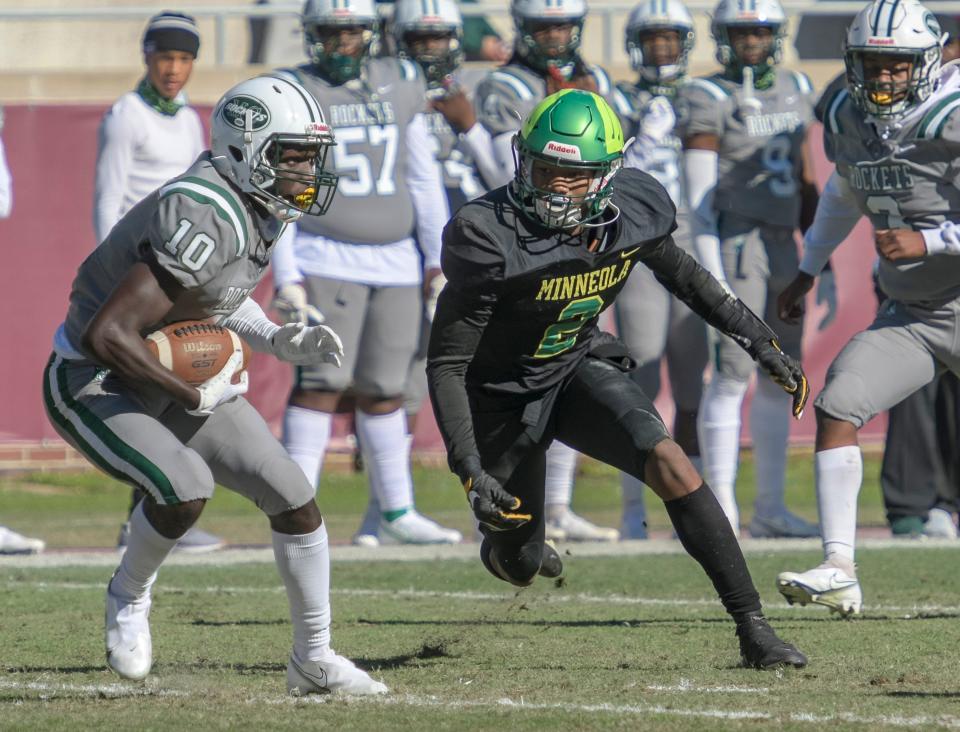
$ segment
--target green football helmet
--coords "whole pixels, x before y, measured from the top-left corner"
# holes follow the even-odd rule
[[[533,219],[551,229],[573,229],[581,226],[602,225],[601,218],[609,205],[613,190],[612,181],[622,164],[625,145],[621,125],[615,112],[603,98],[595,93],[566,88],[546,98],[533,110],[514,139],[515,177],[510,193],[513,203]],[[564,169],[572,174],[589,173],[591,177],[587,191],[581,195],[565,195],[534,185],[534,165],[539,162]]]

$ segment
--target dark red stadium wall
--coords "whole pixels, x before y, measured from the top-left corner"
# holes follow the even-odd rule
[[[40,375],[50,352],[51,335],[64,316],[69,288],[77,266],[95,246],[92,225],[93,170],[96,154],[97,128],[105,107],[89,105],[30,106],[14,105],[6,108],[6,122],[2,135],[14,183],[13,216],[0,222],[0,243],[4,263],[0,270],[0,293],[6,346],[0,364],[0,399],[0,440],[36,440],[56,437],[42,409]],[[816,395],[822,386],[826,366],[850,336],[870,322],[875,306],[870,277],[873,254],[868,227],[862,224],[853,238],[836,252],[834,262],[840,284],[840,310],[836,323],[821,335],[808,327],[805,363]],[[290,369],[271,358],[257,355],[253,361],[250,399],[277,429],[290,384]],[[418,426],[417,445],[428,448],[440,446],[436,428],[427,409]],[[793,426],[793,438],[811,441],[814,427],[812,406],[802,422]],[[831,171],[815,135],[819,179],[823,182]],[[867,428],[873,438],[882,434],[883,423],[878,419]],[[256,292],[262,304],[269,299],[269,282]],[[812,322],[819,321],[820,310],[811,304]],[[670,419],[670,405],[661,398],[665,418]],[[203,108],[200,113],[206,118],[210,108]]]

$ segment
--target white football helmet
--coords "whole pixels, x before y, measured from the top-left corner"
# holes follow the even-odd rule
[[[771,66],[780,63],[783,53],[783,46],[786,33],[786,16],[783,8],[778,0],[720,0],[712,16],[711,31],[717,46],[716,53],[717,61],[727,69],[742,69],[743,64],[737,56],[729,40],[728,28],[740,26],[766,26],[771,28],[773,39],[766,61],[753,68],[755,76],[762,74]]]
[[[681,0],[643,0],[630,13],[625,29],[625,46],[633,69],[639,72],[644,79],[652,83],[671,82],[686,75],[689,54],[693,47],[695,38],[693,20],[688,10]],[[655,30],[675,30],[680,35],[681,51],[674,64],[660,66],[652,65],[644,62],[641,34]]]
[[[882,118],[897,117],[928,98],[938,83],[944,37],[933,13],[915,0],[876,0],[857,14],[847,32],[844,47],[844,57],[849,92],[856,106],[867,114]],[[882,56],[901,56],[912,63],[909,81],[904,85],[899,85],[894,82],[868,79],[864,69],[864,58],[871,55]]]
[[[550,66],[572,67],[576,60],[579,48],[583,25],[587,11],[586,0],[511,0],[511,12],[515,28],[515,52],[532,67],[544,71]],[[574,25],[570,41],[562,46],[550,50],[552,54],[545,53],[548,49],[537,43],[533,36],[533,31],[538,24],[568,22]]]
[[[374,0],[306,0],[301,17],[306,55],[322,74],[337,84],[360,77],[363,60],[375,53],[379,37],[379,20]],[[332,27],[358,26],[363,28],[363,51],[358,58],[339,53],[337,48],[325,48],[323,31]]]
[[[445,81],[463,62],[463,21],[456,0],[396,0],[392,23],[392,32],[395,39],[398,56],[416,62],[423,69],[429,88],[441,87]],[[416,32],[446,34],[450,36],[449,44],[446,53],[418,53],[407,43],[407,34]]]
[[[333,135],[315,98],[295,80],[277,76],[261,76],[238,83],[225,93],[214,109],[211,122],[211,150],[212,162],[217,171],[262,205],[276,218],[289,223],[304,214],[323,215],[328,208],[336,189],[338,176],[325,170],[327,154],[334,141]],[[289,147],[314,151],[316,155],[312,172],[307,174],[286,169],[279,164],[281,153]],[[277,189],[280,182],[306,183],[306,189],[291,199],[283,196]]]

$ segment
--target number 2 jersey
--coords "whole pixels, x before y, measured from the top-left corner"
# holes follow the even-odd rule
[[[692,79],[680,88],[678,103],[678,130],[684,139],[699,134],[711,134],[719,137],[718,179],[713,206],[719,214],[728,211],[761,223],[796,228],[801,210],[799,192],[802,168],[802,151],[806,130],[812,119],[815,100],[811,83],[803,73],[776,68],[773,85],[766,89],[755,89],[747,95],[743,85],[720,74]]]
[[[827,157],[835,163],[837,172],[845,181],[860,213],[867,216],[876,229],[911,229],[915,231],[935,228],[947,221],[960,224],[960,69],[952,66],[942,70],[939,89],[922,104],[905,115],[895,124],[882,129],[857,108],[845,88],[835,91],[824,106],[824,146]],[[960,296],[960,256],[944,254],[894,262],[879,257],[880,286],[889,297],[904,302],[942,302]]]
[[[448,282],[440,298],[430,346],[430,360],[447,356],[471,358],[465,384],[490,396],[536,398],[562,382],[586,353],[596,332],[598,315],[612,304],[634,266],[667,240],[674,227],[674,208],[663,188],[651,176],[636,170],[624,169],[616,177],[612,203],[620,209],[620,218],[605,228],[603,250],[591,254],[579,238],[542,227],[513,204],[507,185],[464,205],[445,227],[441,264]],[[468,324],[462,329],[457,325],[463,317]],[[471,342],[482,331],[478,343]]]
[[[60,355],[69,358],[80,358],[81,337],[88,324],[116,286],[136,262],[147,262],[162,286],[175,283],[180,293],[163,321],[152,325],[148,331],[175,321],[213,318],[219,320],[235,311],[264,276],[270,261],[272,246],[284,226],[273,216],[262,216],[212,165],[206,151],[185,173],[169,181],[132,208],[113,228],[107,237],[81,264],[72,285],[68,314],[62,330],[56,336],[55,345]]]

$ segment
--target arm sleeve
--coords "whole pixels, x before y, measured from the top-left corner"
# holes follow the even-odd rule
[[[130,123],[113,109],[108,112],[100,125],[98,138],[98,152],[95,170],[94,215],[94,225],[97,244],[103,241],[120,218],[124,192],[128,179],[136,142],[136,131]]]
[[[478,123],[473,125],[469,130],[461,135],[461,139],[472,157],[476,167],[487,189],[492,189],[504,184],[503,177],[503,172],[494,151],[493,141],[489,132],[483,125]]]
[[[714,277],[721,281],[725,281],[720,254],[720,248],[714,204],[714,196],[718,179],[718,152],[707,150],[691,149],[684,153],[684,164],[691,217],[691,227],[695,249],[699,260]]]
[[[443,270],[448,282],[440,294],[431,332],[427,366],[428,384],[436,420],[447,450],[450,469],[464,482],[480,470],[480,457],[473,429],[472,417],[466,387],[466,374],[496,304],[498,287],[503,275],[502,258],[491,243],[468,222],[456,217],[444,231]]]
[[[675,244],[672,237],[667,237],[655,246],[644,249],[640,258],[664,287],[687,305],[710,325],[733,339],[753,357],[757,343],[777,338],[776,334],[741,301],[732,294],[691,256]]]
[[[406,130],[405,140],[408,155],[406,177],[416,215],[418,242],[423,255],[425,268],[434,268],[440,266],[440,254],[443,228],[450,215],[440,166],[432,152],[435,148],[423,115],[418,113],[412,119]]]
[[[813,223],[804,235],[803,246],[803,253],[799,266],[800,271],[816,277],[827,263],[831,254],[847,237],[862,215],[858,207],[854,196],[847,183],[838,172],[834,171],[820,195]]]
[[[515,172],[515,166],[513,156],[512,138],[515,132],[506,132],[493,137],[491,141],[492,155],[496,168],[491,173],[494,178],[491,182],[491,187],[499,187],[508,183],[513,179]]]
[[[275,248],[271,260],[274,287],[277,289],[287,284],[303,281],[304,277],[297,264],[295,250],[295,242],[297,235],[297,227],[295,223],[287,225],[274,246]]]
[[[273,354],[272,337],[280,328],[268,318],[259,304],[248,296],[234,312],[221,319],[219,325],[228,328],[236,333],[248,343],[254,351]]]
[[[0,139],[0,219],[8,218],[11,214],[13,201],[12,178],[7,163],[3,143]]]

